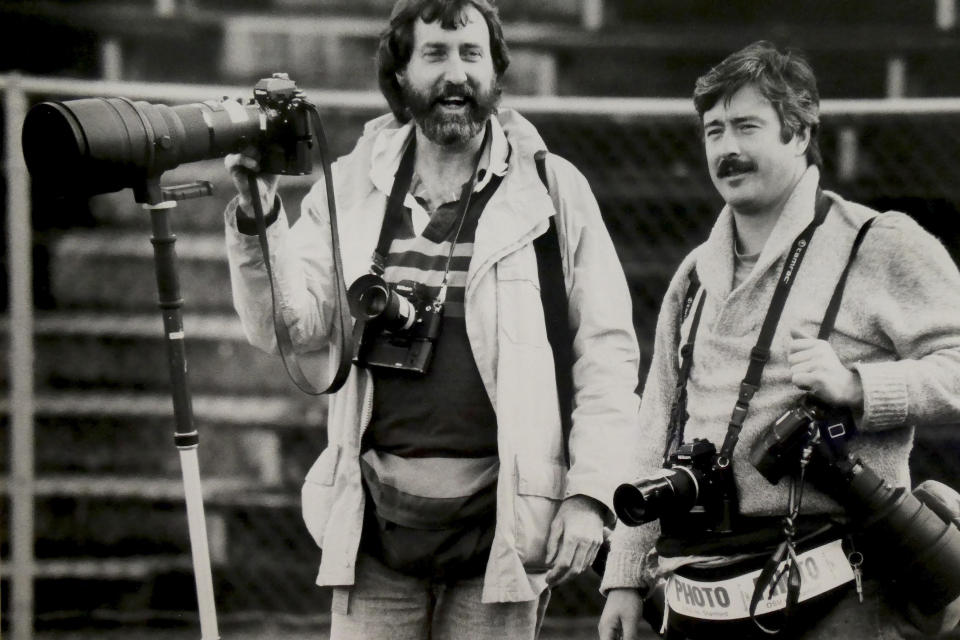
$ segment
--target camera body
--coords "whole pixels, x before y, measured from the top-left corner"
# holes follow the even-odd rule
[[[616,514],[627,526],[637,526],[660,518],[661,532],[665,535],[688,535],[695,532],[727,532],[731,530],[736,513],[736,491],[731,469],[717,466],[717,451],[714,444],[705,439],[695,439],[682,445],[668,457],[667,464],[660,474],[620,485],[615,491],[613,501]]]
[[[855,529],[861,536],[865,557],[875,559],[871,566],[875,574],[893,581],[897,591],[923,614],[930,615],[942,610],[960,596],[960,528],[946,521],[904,487],[892,487],[861,460],[850,456],[845,443],[857,432],[849,410],[832,407],[806,396],[768,427],[751,448],[748,459],[772,484],[798,469],[803,450],[812,444],[808,472],[810,480],[819,489],[839,502],[850,517]]]
[[[367,274],[357,279],[348,290],[351,311],[358,323],[362,323],[361,337],[354,356],[354,362],[361,366],[405,371],[414,374],[425,374],[431,364],[435,343],[442,331],[443,305],[441,301],[430,296],[427,286],[408,280],[388,284],[379,275]]]
[[[849,409],[830,406],[810,396],[804,396],[800,401],[767,427],[751,447],[748,456],[751,463],[771,484],[777,484],[781,478],[791,474],[799,468],[803,449],[811,443],[818,455],[812,457],[810,463],[813,476],[847,455],[846,443],[857,433],[855,422]]]
[[[282,175],[309,175],[312,171],[312,161],[313,129],[311,121],[311,107],[306,101],[303,93],[286,74],[278,73],[269,78],[262,79],[254,86],[254,99],[265,119],[259,143],[261,169],[267,173]]]

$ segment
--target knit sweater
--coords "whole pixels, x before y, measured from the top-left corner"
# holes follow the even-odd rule
[[[829,341],[843,363],[859,373],[864,393],[863,413],[858,419],[859,433],[850,450],[893,486],[910,486],[908,460],[916,427],[960,421],[960,274],[943,246],[905,214],[889,212],[880,216],[867,234],[849,275],[841,308]],[[811,166],[791,194],[752,272],[733,289],[735,228],[729,206],[722,211],[707,241],[688,255],[672,279],[660,311],[650,372],[643,394],[639,419],[642,436],[635,445],[636,477],[647,477],[660,468],[677,374],[681,337],[686,338],[692,318],[678,326],[683,299],[694,265],[706,296],[688,386],[688,412],[685,441],[705,437],[720,447],[757,337],[786,257],[796,236],[812,221],[820,172]],[[778,325],[760,387],[752,401],[732,460],[743,515],[783,515],[787,511],[787,482],[771,485],[751,465],[746,455],[759,434],[804,394],[792,384],[787,354],[793,328],[814,338],[860,225],[877,212],[824,191],[831,204],[826,220],[815,232]],[[641,586],[640,563],[659,535],[658,522],[630,528],[620,522],[614,532],[602,589]],[[839,513],[840,505],[808,484],[803,497],[803,513]]]

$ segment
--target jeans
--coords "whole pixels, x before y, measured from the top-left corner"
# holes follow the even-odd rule
[[[330,640],[485,640],[494,638],[506,640],[536,640],[549,597],[548,590],[537,600],[527,602],[481,603],[482,576],[451,583],[440,583],[399,573],[385,566],[374,558],[361,552],[357,560],[355,583],[352,587],[334,587],[333,597]]]

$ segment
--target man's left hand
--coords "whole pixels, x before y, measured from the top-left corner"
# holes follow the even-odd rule
[[[809,337],[796,329],[792,329],[788,360],[792,376],[793,384],[821,400],[833,405],[861,409],[863,402],[863,389],[859,375],[842,364],[835,352],[827,341]]]
[[[593,499],[583,495],[576,495],[565,499],[552,523],[547,544],[547,558],[552,567],[546,575],[547,584],[552,587],[580,574],[591,566],[603,541],[603,517],[605,506]]]

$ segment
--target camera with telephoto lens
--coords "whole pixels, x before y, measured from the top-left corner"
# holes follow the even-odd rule
[[[750,449],[749,460],[766,479],[775,484],[783,477],[798,470],[804,449],[811,445],[811,455],[806,474],[813,485],[839,502],[851,519],[856,531],[862,534],[866,571],[893,581],[897,590],[923,614],[934,615],[960,597],[960,529],[944,519],[907,489],[889,485],[861,460],[850,455],[846,444],[856,432],[850,411],[833,407],[807,396],[768,427]]]
[[[244,104],[235,100],[209,101],[172,107],[124,98],[90,98],[58,102],[44,102],[31,108],[24,119],[22,138],[25,161],[35,184],[48,193],[90,196],[133,187],[136,201],[157,204],[160,200],[159,177],[163,172],[184,163],[221,157],[253,145],[259,150],[261,171],[281,175],[306,175],[312,172],[313,123],[311,119],[316,110],[286,74],[275,74],[256,83],[253,99]]]
[[[357,279],[349,288],[348,295],[352,314],[358,323],[362,323],[362,333],[353,361],[361,366],[377,367],[423,374],[428,370],[433,354],[434,344],[440,334],[442,324],[443,306],[439,300],[429,296],[427,286],[411,281],[405,280],[395,284],[385,282],[382,277],[372,274],[367,274]]]
[[[613,504],[618,518],[628,526],[638,526],[660,518],[661,531],[666,535],[708,531],[723,532],[731,530],[736,511],[735,488],[730,467],[722,468],[716,464],[717,452],[714,444],[704,439],[696,439],[680,446],[668,457],[667,464],[660,474],[619,485],[614,493]]]

